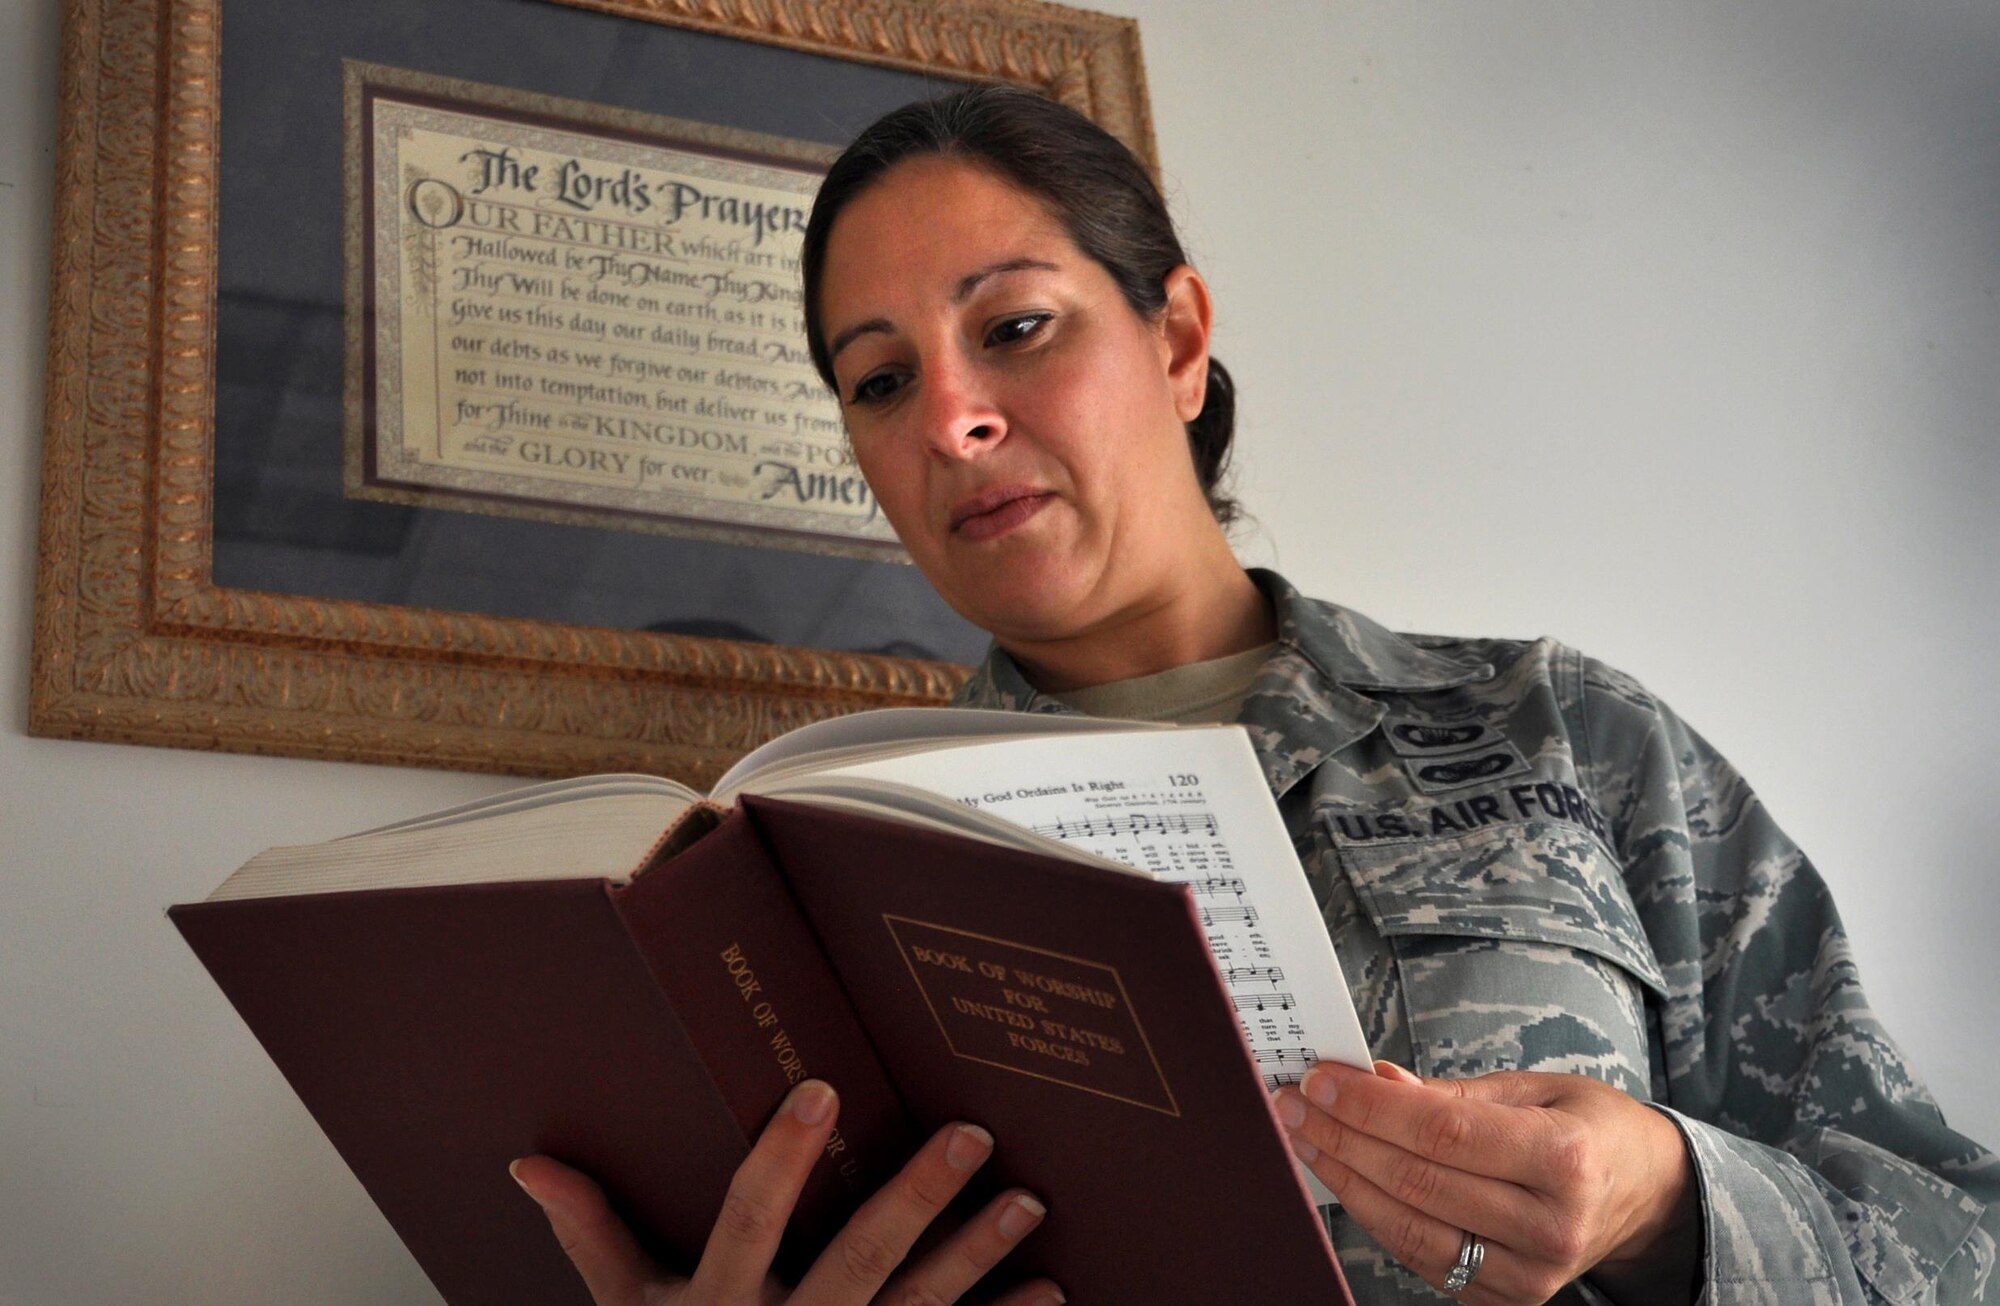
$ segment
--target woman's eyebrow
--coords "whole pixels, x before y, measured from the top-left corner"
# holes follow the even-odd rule
[[[953,303],[962,304],[984,282],[996,276],[1019,271],[1060,271],[1058,265],[1039,259],[1023,257],[1005,260],[974,271],[960,280],[953,294]],[[872,318],[844,329],[835,335],[829,344],[828,365],[854,340],[868,334],[894,334],[894,325],[884,318]]]
[[[1020,257],[999,262],[977,270],[960,280],[953,297],[953,302],[962,304],[985,281],[995,276],[1018,271],[1030,270],[1059,271],[1058,265],[1042,260],[1025,257]]]
[[[892,334],[894,329],[888,320],[881,318],[875,318],[858,323],[839,332],[830,343],[828,354],[829,366],[848,345],[861,336],[873,333]]]

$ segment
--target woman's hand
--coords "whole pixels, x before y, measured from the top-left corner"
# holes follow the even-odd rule
[[[810,1079],[794,1088],[737,1171],[691,1280],[668,1274],[647,1257],[591,1179],[546,1157],[525,1157],[510,1168],[517,1182],[542,1206],[558,1239],[599,1306],[854,1306],[869,1302],[953,1303],[1038,1224],[1045,1211],[1032,1196],[1018,1189],[1002,1194],[919,1263],[901,1265],[912,1244],[992,1152],[992,1138],[974,1125],[947,1125],[857,1212],[790,1292],[768,1274],[787,1220],[812,1168],[831,1136],[838,1103],[830,1086]],[[999,1306],[1045,1306],[1065,1300],[1054,1284],[1039,1279],[1001,1297]]]
[[[1396,1259],[1438,1288],[1459,1261],[1463,1234],[1470,1230],[1486,1244],[1484,1260],[1462,1298],[1477,1303],[1539,1303],[1585,1274],[1625,1306],[1694,1300],[1700,1241],[1695,1179],[1683,1140],[1672,1121],[1607,1084],[1578,1076],[1509,1072],[1462,1080],[1423,1080],[1384,1061],[1374,1073],[1325,1062],[1278,1096],[1277,1109],[1303,1162],[1338,1196],[1348,1214]]]

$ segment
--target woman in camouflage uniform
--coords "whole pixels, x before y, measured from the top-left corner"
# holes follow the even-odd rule
[[[1211,306],[1148,176],[1126,150],[1079,115],[1023,92],[984,88],[893,113],[863,134],[828,174],[806,235],[806,308],[813,357],[841,400],[857,460],[911,555],[946,599],[995,638],[960,701],[975,706],[1245,724],[1320,901],[1378,1063],[1375,1073],[1324,1064],[1278,1098],[1299,1156],[1341,1199],[1328,1224],[1362,1306],[1449,1291],[1473,1302],[1957,1303],[1984,1299],[2000,1227],[2000,1164],[1944,1122],[1869,1011],[1826,888],[1730,766],[1639,684],[1559,643],[1403,637],[1238,564],[1221,529],[1233,507],[1215,492],[1230,442],[1231,384],[1208,352]],[[862,1275],[815,1272],[792,1301],[952,1301],[1032,1224],[989,1216],[881,1289],[937,1197],[958,1183],[937,1164],[909,1190],[887,1189],[848,1229],[879,1254]],[[603,1301],[639,1300],[648,1278],[586,1185],[553,1169],[527,1176]],[[787,1210],[817,1136],[780,1116],[738,1186],[759,1212]],[[734,1239],[726,1218],[686,1300],[754,1301],[775,1232]],[[1032,1283],[1008,1300],[1060,1300]]]

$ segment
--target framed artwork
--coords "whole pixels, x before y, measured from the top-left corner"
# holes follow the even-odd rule
[[[885,109],[974,80],[1027,84],[1079,108],[1155,161],[1135,22],[1027,0],[72,0],[66,9],[42,524],[30,729],[40,735],[548,775],[631,768],[706,784],[747,748],[811,720],[863,707],[943,702],[984,643],[909,567],[847,457],[835,404],[818,386],[798,333],[797,246],[817,178],[840,145]]]

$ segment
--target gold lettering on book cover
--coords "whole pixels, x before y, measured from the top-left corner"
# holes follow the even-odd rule
[[[882,917],[952,1055],[1176,1116],[1180,1112],[1118,973],[1112,966],[1020,943],[886,913]]]
[[[733,941],[717,955],[757,1029],[770,1031],[767,1046],[787,1083],[795,1085],[810,1077],[810,1072],[788,1033],[782,1025],[777,1007],[765,994],[764,986],[739,942]],[[835,1160],[839,1177],[853,1182],[862,1172],[858,1158],[851,1156],[847,1139],[836,1126],[824,1148],[824,1155]]]

